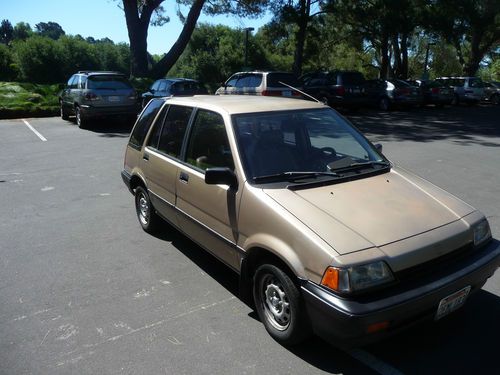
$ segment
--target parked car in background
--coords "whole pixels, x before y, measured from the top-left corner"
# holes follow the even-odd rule
[[[140,109],[137,93],[124,74],[118,72],[104,71],[81,71],[71,76],[66,85],[59,95],[60,111],[60,115],[62,119],[67,120],[70,115],[75,115],[77,124],[80,128],[84,128],[90,125],[90,121],[95,118],[111,116],[123,116],[135,119]]]
[[[435,79],[440,82],[446,86],[453,87],[454,91],[454,98],[452,104],[457,105],[461,103],[471,104],[475,104],[482,100],[484,96],[484,86],[483,82],[480,78],[474,77],[443,77]]]
[[[484,99],[494,104],[499,105],[500,103],[500,82],[484,82]]]
[[[320,71],[305,74],[300,77],[301,86],[304,92],[312,96],[323,103],[336,108],[357,108],[372,104],[374,98],[367,95],[366,88],[366,82],[362,73],[354,71]]]
[[[404,107],[409,108],[421,105],[423,98],[420,89],[402,80],[395,79],[385,80],[376,79],[378,80],[371,80],[367,81],[366,88],[367,95],[376,100],[378,108],[384,111],[390,110],[395,107]]]
[[[282,84],[281,82],[296,88],[300,87],[296,77],[291,73],[271,71],[253,71],[251,72],[239,72],[234,74],[216,90],[215,95],[252,95],[275,96],[301,98],[303,96],[300,93]]]
[[[153,83],[148,91],[142,94],[142,106],[144,107],[152,98],[174,96],[186,96],[208,94],[207,89],[199,82],[193,79],[179,78],[167,78],[165,79],[159,79]]]
[[[449,105],[452,103],[454,96],[454,90],[440,81],[436,81],[430,80],[431,81],[419,80],[407,80],[408,83],[419,88],[423,100],[422,105],[433,104],[440,107],[445,105]]]
[[[461,307],[494,274],[500,263],[500,243],[492,238],[488,221],[482,213],[452,195],[391,162],[354,127],[334,110],[318,102],[283,98],[221,96],[154,98],[141,113],[131,133],[125,153],[122,179],[134,197],[138,222],[147,233],[173,230],[163,220],[167,221],[216,257],[238,274],[241,297],[253,305],[260,319],[271,336],[282,345],[298,344],[313,332],[337,345],[358,344],[380,339],[424,320],[439,320]]]

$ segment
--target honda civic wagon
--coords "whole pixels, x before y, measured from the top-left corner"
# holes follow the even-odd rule
[[[462,306],[473,292],[478,291],[500,265],[500,245],[492,237],[488,221],[482,213],[450,194],[386,159],[380,147],[372,144],[344,118],[334,110],[320,103],[294,99],[227,96],[194,96],[152,100],[141,113],[132,131],[126,150],[122,178],[133,195],[139,223],[147,233],[176,228],[239,274],[241,299],[253,303],[260,319],[271,336],[283,345],[297,344],[314,333],[338,345],[355,345],[379,339],[425,319],[441,319]]]

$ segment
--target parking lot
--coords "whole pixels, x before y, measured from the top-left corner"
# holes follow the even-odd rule
[[[0,120],[0,208],[0,374],[377,374],[498,373],[498,349],[500,342],[500,271],[457,312],[437,323],[420,326],[374,345],[351,350],[339,350],[316,338],[295,348],[283,348],[270,338],[253,310],[238,298],[237,276],[211,256],[167,225],[162,236],[154,237],[143,232],[136,220],[133,198],[120,178],[124,151],[131,125],[103,121],[90,130],[80,130],[74,123],[55,118]],[[489,219],[494,237],[500,238],[500,107],[484,105],[475,107],[424,108],[407,111],[381,112],[371,110],[346,113],[350,120],[374,142],[381,143],[388,158],[451,192],[482,211]]]

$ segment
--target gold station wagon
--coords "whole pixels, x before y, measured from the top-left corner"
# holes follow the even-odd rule
[[[440,319],[464,304],[470,294],[479,289],[500,265],[500,242],[492,239],[488,222],[482,213],[423,179],[393,164],[357,130],[333,109],[315,102],[294,99],[226,96],[196,96],[152,100],[143,110],[132,131],[126,150],[122,178],[135,197],[137,216],[145,232],[167,229],[166,220],[238,273],[242,300],[253,302],[261,320],[272,337],[284,345],[296,344],[313,332],[338,345],[354,345],[375,340],[428,318]]]

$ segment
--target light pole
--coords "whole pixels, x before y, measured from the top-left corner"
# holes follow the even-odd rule
[[[423,73],[422,78],[423,80],[427,80],[429,78],[428,75],[427,69],[428,65],[429,53],[429,49],[431,45],[435,45],[435,43],[433,42],[428,42],[427,44],[425,60]]]
[[[244,29],[245,31],[245,45],[244,64],[244,68],[247,69],[248,67],[248,36],[249,32],[253,31],[255,29],[252,27],[248,27]]]

